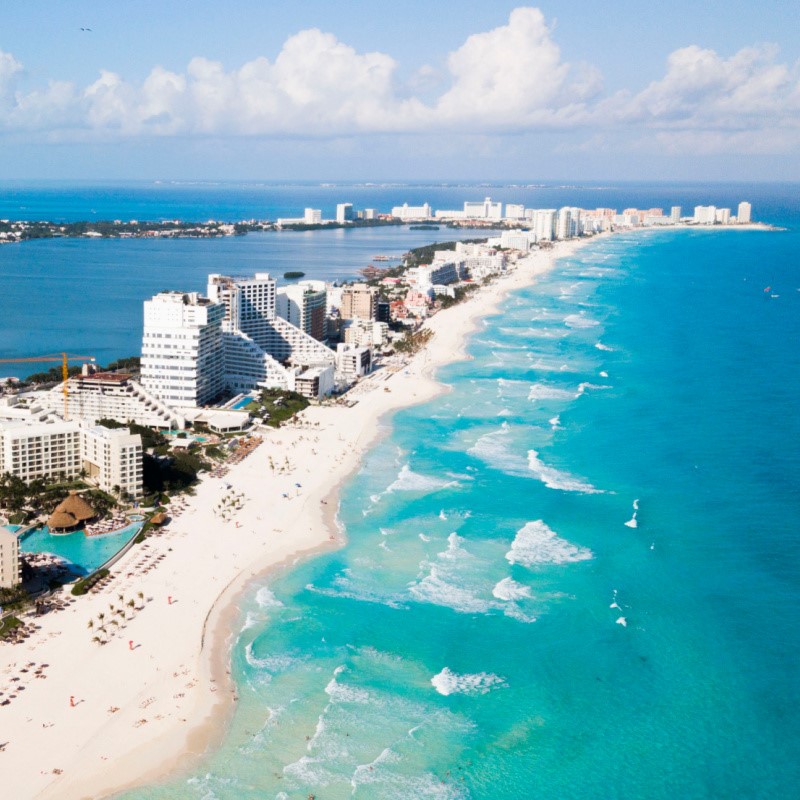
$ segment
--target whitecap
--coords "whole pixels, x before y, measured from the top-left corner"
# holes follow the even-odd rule
[[[387,488],[387,493],[402,491],[427,493],[458,485],[456,481],[446,481],[442,479],[424,475],[412,471],[407,463],[402,466],[396,480]]]
[[[607,371],[600,371],[599,374],[599,376],[604,378],[608,378],[609,376]]]
[[[518,531],[506,556],[509,563],[529,567],[544,564],[561,564],[589,560],[594,556],[589,549],[577,546],[559,537],[542,519],[527,523]]]
[[[506,577],[497,583],[492,591],[493,596],[504,601],[513,601],[532,597],[531,588],[515,581],[511,577]]]
[[[630,528],[638,528],[638,520],[637,520],[639,504],[639,500],[635,499],[633,503],[633,513],[632,518],[624,523],[624,525]]]
[[[628,626],[627,625],[627,621],[625,617],[621,616],[616,620],[616,624],[618,624],[624,627]]]
[[[595,390],[608,390],[614,388],[607,385],[599,385],[588,382],[582,382],[578,388],[578,394],[579,396],[585,393],[588,389]]]
[[[567,390],[541,383],[536,383],[531,386],[528,394],[528,401],[549,400],[570,400],[575,399],[576,395],[574,391]]]
[[[542,463],[535,450],[528,450],[528,469],[547,487],[552,489],[590,494],[603,493],[603,491],[596,488],[590,484],[572,476],[570,474],[548,466]]]
[[[257,591],[255,599],[260,608],[280,608],[284,607],[282,602],[277,599],[272,591],[267,587],[262,587]]]
[[[520,455],[514,454],[509,447],[509,441],[510,427],[504,422],[500,429],[494,431],[481,436],[467,452],[471,455],[480,459],[491,467],[509,475],[521,477],[530,477],[525,459]]]
[[[507,685],[504,679],[493,673],[458,674],[446,667],[431,679],[431,683],[439,694],[446,696],[453,694],[476,695],[485,694],[493,689]]]
[[[439,511],[439,516],[438,514],[440,520],[446,521],[448,518],[443,509]]]
[[[613,348],[610,347],[600,342],[598,342],[594,344],[595,348],[602,351],[606,351],[613,352]]]
[[[554,431],[560,428],[560,415],[555,415],[557,416],[553,417],[548,421]]]
[[[566,316],[563,321],[567,327],[578,329],[583,329],[595,327],[599,325],[599,322],[582,314],[571,314]]]

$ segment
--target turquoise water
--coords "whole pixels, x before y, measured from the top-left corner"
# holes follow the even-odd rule
[[[591,244],[531,287],[517,293],[469,340],[471,359],[440,371],[451,392],[390,419],[390,435],[374,448],[343,493],[340,515],[350,541],[343,550],[309,561],[254,591],[242,610],[242,631],[231,655],[240,701],[224,744],[195,775],[125,794],[126,800],[278,798],[576,798],[791,798],[800,779],[800,680],[796,667],[800,653],[800,454],[800,350],[799,213],[789,207],[773,219],[790,225],[789,232],[664,232],[618,236]]]
[[[80,575],[86,575],[100,567],[114,555],[138,533],[142,526],[140,522],[135,522],[118,531],[103,535],[87,537],[82,530],[65,535],[52,535],[46,527],[36,530],[21,540],[20,547],[23,552],[36,553],[51,553],[67,560],[75,567],[75,572]]]
[[[237,410],[245,408],[253,402],[253,399],[250,397],[246,397],[236,402],[231,408]]]

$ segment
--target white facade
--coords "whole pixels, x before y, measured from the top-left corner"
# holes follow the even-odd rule
[[[739,203],[737,211],[737,222],[740,224],[746,224],[751,222],[752,207],[749,202],[744,201]]]
[[[72,478],[77,476],[81,470],[80,453],[80,424],[76,421],[44,422],[27,423],[21,420],[0,420],[0,473],[11,473],[26,482],[41,478]]]
[[[527,252],[535,241],[535,235],[532,231],[516,230],[503,231],[500,237],[500,246],[507,249],[513,249]]]
[[[324,283],[319,289],[319,281],[304,281],[297,284],[288,285],[277,290],[276,301],[276,314],[311,336],[320,341],[324,340],[326,335],[327,293]]]
[[[336,222],[341,224],[352,221],[354,217],[353,210],[353,205],[350,203],[342,203],[337,205],[336,210]]]
[[[432,219],[432,210],[429,204],[425,203],[421,206],[410,206],[407,202],[401,206],[393,207],[391,212],[392,216],[404,220],[428,220]]]
[[[209,403],[221,393],[224,387],[222,329],[225,307],[195,293],[163,292],[144,302],[144,327],[141,364],[142,386],[171,406],[197,406]]]
[[[511,220],[520,220],[525,218],[525,208],[523,204],[510,204],[506,204],[505,218]]]
[[[463,218],[470,219],[502,220],[503,216],[503,208],[501,202],[493,202],[487,197],[481,202],[472,202],[468,201],[464,203]]]
[[[570,238],[572,226],[572,216],[571,209],[567,207],[562,207],[558,212],[556,224],[556,238],[560,240]]]
[[[321,224],[322,220],[322,213],[320,209],[306,208],[305,207],[303,220],[305,224]]]
[[[18,538],[16,534],[0,526],[0,588],[13,588],[21,582],[21,564]]]
[[[670,214],[670,221],[676,224],[680,222],[681,216],[681,206],[672,206]]]
[[[140,434],[131,434],[128,429],[110,429],[100,426],[81,429],[81,465],[89,477],[100,489],[112,493],[118,490],[124,495],[136,498],[142,495],[142,444]]]
[[[347,380],[352,381],[368,373],[371,368],[371,350],[367,347],[350,345],[345,343],[337,344],[336,359],[337,373]]]
[[[694,210],[693,221],[697,224],[706,224],[713,225],[716,220],[716,212],[717,210],[715,206],[696,206]]]
[[[554,209],[534,209],[531,218],[533,223],[532,227],[535,234],[536,241],[551,241],[555,238],[556,232],[556,225],[557,211]]]
[[[334,366],[326,366],[314,367],[304,370],[299,370],[294,374],[291,389],[310,399],[319,400],[331,394],[334,390]]]
[[[730,218],[731,214],[729,208],[717,208],[715,214],[715,222],[718,224],[728,225],[730,222]]]
[[[181,429],[185,427],[185,419],[175,410],[126,374],[106,373],[97,373],[93,375],[72,377],[68,382],[68,410],[70,419],[75,419],[94,425],[101,419],[111,419],[122,423],[131,422],[150,427],[158,428]],[[54,412],[63,413],[64,396],[60,385],[41,395],[39,399],[42,406]]]
[[[124,428],[116,429],[82,427],[77,421],[33,423],[15,420],[0,422],[0,472],[7,472],[27,482],[41,478],[59,478],[70,479],[78,477],[83,469],[102,490],[111,491],[116,487],[136,498],[142,494],[142,448],[140,436]]]

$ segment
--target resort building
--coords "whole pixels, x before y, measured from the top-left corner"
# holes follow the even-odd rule
[[[377,288],[368,286],[364,284],[354,284],[354,285],[343,288],[340,309],[340,317],[345,320],[358,318],[372,320],[377,318],[377,306],[379,294]]]
[[[0,527],[0,588],[13,588],[21,582],[21,564],[18,538],[16,534],[4,527]]]
[[[359,347],[343,343],[337,344],[336,359],[337,373],[350,382],[370,372],[372,363],[371,350],[367,347]]]
[[[402,205],[392,208],[391,215],[404,221],[416,220],[425,221],[432,219],[432,210],[429,204],[425,203],[421,206],[410,206],[407,202]]]
[[[717,210],[715,206],[696,206],[694,210],[693,221],[696,224],[704,224],[713,225],[716,220],[716,212]]]
[[[335,371],[332,365],[309,368],[294,375],[293,390],[309,399],[318,400],[331,394],[334,390]]]
[[[67,479],[76,477],[81,471],[80,446],[80,424],[76,421],[26,422],[22,420],[1,420],[0,425],[0,473],[10,473],[27,482],[40,478],[54,477]]]
[[[343,322],[341,337],[345,343],[361,347],[380,348],[389,341],[389,325],[385,322],[355,319]]]
[[[80,429],[81,449],[81,466],[87,477],[101,489],[110,493],[118,493],[134,498],[140,497],[142,493],[142,442],[139,434],[132,434],[126,428],[112,429],[101,426]]]
[[[737,211],[737,222],[740,224],[747,224],[751,222],[752,207],[749,202],[744,201],[739,203]]]
[[[102,427],[82,427],[78,421],[25,422],[20,420],[0,421],[0,472],[7,472],[27,482],[42,478],[55,478],[67,480],[79,477],[83,473],[94,483],[105,491],[114,491],[115,486],[135,498],[142,494],[142,450],[141,437],[125,428],[109,429]]]
[[[490,198],[486,198],[481,202],[472,202],[468,201],[464,203],[463,217],[467,219],[502,220],[503,216],[502,212],[503,207],[501,202],[492,202]]]
[[[223,357],[224,384],[230,392],[245,392],[260,387],[291,388],[294,372],[289,367],[299,366],[308,367],[331,365],[335,364],[335,353],[310,334],[278,315],[278,306],[284,305],[287,314],[292,313],[290,300],[279,299],[275,280],[267,273],[256,273],[254,277],[237,278],[215,274],[208,275],[208,296],[224,308],[223,331]],[[300,305],[294,312],[301,322],[317,332],[325,318],[326,296],[315,282],[308,282],[300,294]],[[296,287],[287,287],[294,293]]]
[[[523,204],[509,204],[506,204],[505,220],[521,220],[525,218],[525,212],[526,210]]]
[[[352,203],[342,203],[337,205],[336,210],[336,223],[343,224],[353,221],[354,218],[353,207]]]
[[[101,419],[111,419],[122,423],[131,422],[148,427],[170,429],[181,429],[185,427],[185,418],[172,407],[147,390],[128,374],[114,373],[97,373],[69,378],[67,400],[68,418],[94,425]],[[44,408],[57,413],[63,413],[64,403],[63,387],[59,385],[40,395],[38,401]]]
[[[679,223],[681,218],[681,206],[672,206],[670,213],[670,221],[674,224]]]
[[[304,281],[297,284],[285,286],[277,290],[276,301],[276,314],[318,341],[322,341],[326,338],[327,294],[324,282],[314,281]]]
[[[142,386],[169,405],[179,407],[203,406],[215,400],[224,391],[224,376],[222,324],[226,311],[225,306],[195,293],[163,292],[144,302],[144,326],[141,363]]]

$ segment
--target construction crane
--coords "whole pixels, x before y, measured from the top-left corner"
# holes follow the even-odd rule
[[[72,355],[65,352],[58,354],[31,357],[15,358],[0,358],[0,363],[62,363],[62,391],[64,399],[64,419],[68,419],[68,384],[69,372],[68,363],[71,361],[95,362],[95,357],[89,356]]]

